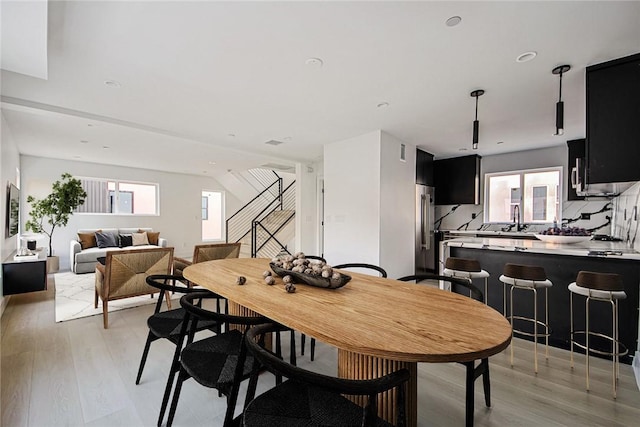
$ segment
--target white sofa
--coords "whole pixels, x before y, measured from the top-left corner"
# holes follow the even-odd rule
[[[105,248],[93,247],[82,249],[79,237],[70,241],[70,263],[71,269],[75,274],[87,273],[91,273],[95,271],[95,266],[97,262],[97,258],[106,256],[107,251],[118,251],[126,249],[137,249],[163,247],[167,247],[167,240],[159,236],[157,245],[144,245],[121,247],[109,247]],[[101,230],[104,233],[112,233],[116,235],[120,235],[138,233],[139,230],[148,232],[153,231],[151,228],[113,228],[91,229],[79,229],[77,233],[94,233]]]

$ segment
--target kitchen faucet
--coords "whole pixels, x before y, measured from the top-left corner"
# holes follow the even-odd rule
[[[516,204],[513,209],[513,221],[516,227],[516,231],[520,231],[525,228],[521,225],[520,220],[520,215],[519,206],[520,205]]]

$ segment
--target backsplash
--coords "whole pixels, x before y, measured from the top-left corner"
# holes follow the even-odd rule
[[[638,227],[640,204],[640,181],[612,201],[614,206],[612,229],[612,235],[622,239],[636,251],[640,251],[640,235]]]
[[[567,201],[563,202],[562,218],[561,222],[562,226],[582,227],[596,234],[612,235],[612,219],[615,202],[611,200],[601,200],[577,201]],[[483,205],[446,205],[435,207],[435,230],[504,231],[512,231],[513,225],[509,224],[483,224]],[[524,231],[533,232],[542,231],[550,226],[546,224],[526,224]],[[640,189],[640,185],[637,184],[618,198],[625,196],[627,192],[636,189],[634,202],[637,206]],[[590,214],[590,219],[581,219],[581,214]],[[633,231],[637,231],[637,220]],[[629,217],[631,209],[627,208]],[[622,237],[616,234],[617,237]]]

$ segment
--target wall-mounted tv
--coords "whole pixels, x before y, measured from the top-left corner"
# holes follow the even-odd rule
[[[8,238],[18,234],[19,230],[20,202],[20,190],[14,185],[8,182],[7,187],[7,201],[6,224],[6,237]]]

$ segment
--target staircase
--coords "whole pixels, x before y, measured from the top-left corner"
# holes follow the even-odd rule
[[[295,180],[284,189],[282,179],[276,173],[272,172],[277,179],[262,191],[226,221],[226,228],[227,242],[241,242],[241,248],[240,257],[264,257],[271,258],[283,252],[288,252],[287,247],[295,236]],[[260,175],[264,179],[265,175]]]

